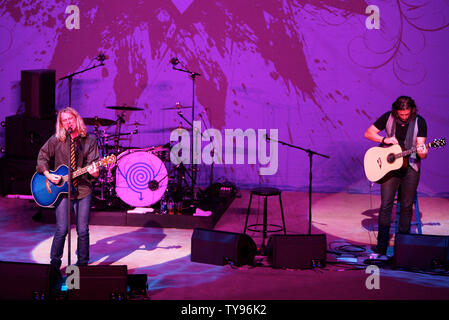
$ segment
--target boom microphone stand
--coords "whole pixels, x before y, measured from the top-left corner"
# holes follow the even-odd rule
[[[73,77],[76,75],[80,74],[98,67],[106,65],[104,63],[104,62],[107,58],[104,54],[100,54],[94,59],[96,59],[101,62],[99,63],[101,64],[95,65],[93,66],[83,70],[76,72],[73,73],[59,79],[59,81],[66,79],[68,79],[69,83],[69,104],[67,105],[71,106],[72,94],[72,85]]]
[[[68,186],[67,207],[67,222],[68,242],[68,266],[72,265],[71,264],[71,207],[72,185],[72,177],[71,156],[71,147],[72,143],[74,143],[72,138],[71,136],[72,130],[73,129],[69,128],[67,134],[68,132],[68,136],[69,140],[67,153],[68,157],[68,175],[67,173],[68,178],[67,180]]]
[[[309,213],[308,228],[308,232],[309,236],[311,234],[312,212],[311,208],[312,192],[312,159],[313,155],[316,155],[329,159],[330,157],[326,155],[318,153],[309,149],[305,149],[301,147],[293,145],[290,144],[282,141],[272,139],[267,136],[266,135],[266,140],[270,140],[281,144],[290,147],[302,150],[308,153],[309,159],[309,188],[308,192],[309,200]]]
[[[170,63],[173,65],[172,69],[179,71],[189,73],[192,80],[192,113],[191,120],[192,118],[191,131],[191,157],[192,171],[191,175],[192,179],[192,187],[191,185],[192,198],[194,202],[197,200],[197,195],[195,191],[196,187],[197,173],[197,165],[194,160],[194,129],[193,124],[195,112],[195,81],[197,76],[202,76],[199,73],[191,71],[186,68],[182,69],[176,67],[180,62],[177,57],[170,59]]]

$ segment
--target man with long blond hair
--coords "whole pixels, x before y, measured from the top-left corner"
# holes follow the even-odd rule
[[[95,138],[87,133],[86,127],[82,118],[76,110],[70,107],[66,107],[58,112],[56,127],[56,133],[44,144],[40,150],[37,161],[37,172],[44,174],[47,179],[54,184],[58,184],[62,178],[61,176],[50,172],[50,165],[52,158],[54,161],[54,170],[62,165],[70,166],[71,159],[68,150],[70,150],[70,143],[73,143],[75,147],[76,168],[72,169],[82,168],[88,166],[88,171],[89,175],[85,175],[78,177],[73,181],[76,185],[75,192],[72,193],[71,202],[76,215],[76,228],[78,236],[77,247],[77,265],[87,265],[89,260],[89,228],[88,224],[89,220],[92,186],[91,179],[99,177],[99,170],[94,161],[99,161],[99,154],[97,142]],[[56,209],[56,229],[51,248],[50,257],[50,264],[58,270],[61,266],[61,261],[63,254],[65,239],[68,232],[67,210],[68,202],[67,196],[59,198],[55,205]]]

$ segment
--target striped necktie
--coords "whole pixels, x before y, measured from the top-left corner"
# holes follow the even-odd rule
[[[71,157],[70,161],[71,165],[71,168],[73,168],[73,170],[76,170],[76,163],[75,146],[75,142],[72,138],[71,140]],[[77,186],[77,182],[76,179],[72,178],[72,183],[75,188]]]

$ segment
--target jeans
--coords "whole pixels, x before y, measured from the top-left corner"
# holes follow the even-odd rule
[[[402,168],[393,172],[391,176],[381,184],[381,205],[379,213],[378,226],[378,243],[377,247],[378,251],[385,254],[387,250],[389,242],[389,235],[391,220],[391,216],[395,198],[399,186],[401,190],[399,199],[400,205],[400,217],[398,227],[398,233],[409,233],[410,229],[413,212],[413,204],[420,177],[420,172],[417,172],[409,166]]]
[[[87,265],[89,260],[89,217],[90,213],[91,193],[89,195],[81,199],[71,199],[71,204],[76,216],[77,246],[77,256],[78,258],[77,265]],[[68,232],[67,227],[68,223],[67,214],[68,199],[65,196],[56,207],[56,229],[53,240],[50,253],[50,264],[59,269],[61,265],[61,261],[63,254],[65,239]]]

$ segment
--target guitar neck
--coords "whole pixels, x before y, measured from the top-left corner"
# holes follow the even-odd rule
[[[83,168],[77,170],[72,173],[72,178],[75,178],[80,176],[86,173],[87,173],[87,168],[90,166],[87,166]],[[91,165],[95,164],[95,165],[99,166],[101,165],[101,161],[97,161],[97,162],[91,164]]]
[[[395,155],[396,158],[404,157],[409,155],[417,151],[418,147],[425,146],[427,147],[425,148],[429,148],[431,147],[431,143],[429,143],[422,145],[413,147],[413,148],[406,150]]]

